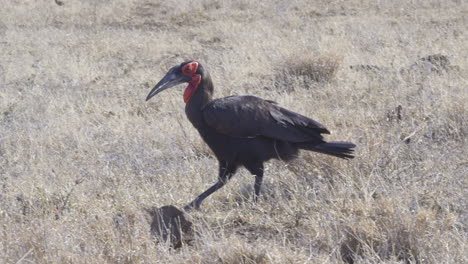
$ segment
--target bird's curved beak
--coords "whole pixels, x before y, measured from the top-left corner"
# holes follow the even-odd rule
[[[191,77],[187,75],[182,74],[178,74],[175,72],[175,68],[172,68],[154,87],[150,92],[147,97],[146,100],[147,101],[154,96],[162,91],[177,85],[180,84],[188,82],[191,80]]]

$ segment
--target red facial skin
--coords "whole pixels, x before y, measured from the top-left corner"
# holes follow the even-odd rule
[[[183,66],[182,71],[183,75],[184,74],[192,77],[192,79],[189,83],[184,92],[183,98],[185,103],[188,103],[190,99],[193,95],[197,89],[201,81],[201,75],[199,74],[195,74],[198,68],[198,63],[196,62],[192,62]]]

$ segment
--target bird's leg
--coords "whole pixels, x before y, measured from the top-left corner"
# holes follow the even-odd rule
[[[198,210],[199,209],[202,202],[202,201],[214,192],[224,186],[227,181],[226,179],[219,179],[218,182],[217,182],[204,192],[197,197],[189,204],[184,207],[184,210],[188,211],[194,208]]]
[[[254,191],[254,201],[257,201],[259,194],[260,196],[260,191],[263,180],[264,168],[262,163],[257,164],[247,165],[246,167],[249,171],[249,172],[255,176]]]
[[[223,187],[236,171],[237,167],[238,166],[234,164],[230,164],[226,162],[220,162],[218,181],[208,189],[193,200],[191,203],[184,207],[184,210],[188,211],[192,209],[192,208],[199,209],[201,204],[203,200],[216,191],[222,187]]]
[[[259,194],[260,196],[260,191],[263,180],[263,175],[259,176],[261,175],[255,175],[256,178],[255,179],[254,188],[255,194],[254,198],[256,202],[257,201]]]

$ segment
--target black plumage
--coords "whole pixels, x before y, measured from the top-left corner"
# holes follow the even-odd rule
[[[153,89],[148,96],[147,100],[163,90],[181,83],[189,83],[184,93],[186,115],[216,156],[219,162],[219,173],[217,182],[188,205],[186,209],[194,207],[198,208],[205,198],[223,186],[234,174],[239,166],[243,166],[255,176],[255,198],[259,195],[263,177],[264,162],[275,158],[287,161],[296,158],[300,149],[318,152],[346,159],[353,158],[353,149],[355,145],[349,142],[326,142],[322,135],[330,133],[323,125],[309,118],[278,106],[275,102],[252,96],[233,96],[212,100],[213,85],[209,74],[199,62],[189,61],[170,69],[166,75]]]

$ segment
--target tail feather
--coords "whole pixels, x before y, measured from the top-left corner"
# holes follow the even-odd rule
[[[325,154],[334,156],[345,159],[349,159],[354,158],[354,149],[356,145],[350,142],[327,142],[325,143],[315,144],[311,144],[303,143],[299,145],[299,148],[313,151]]]

